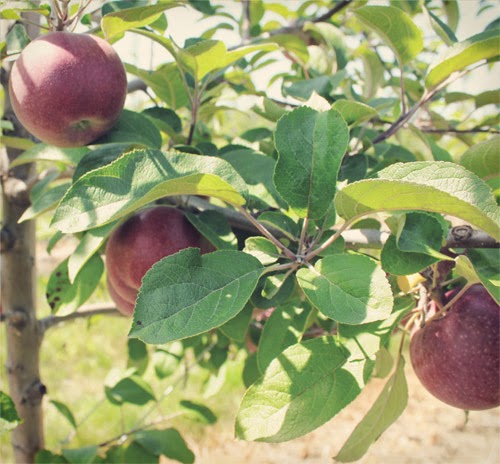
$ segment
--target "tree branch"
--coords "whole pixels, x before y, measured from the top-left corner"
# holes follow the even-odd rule
[[[38,321],[40,334],[44,334],[48,329],[62,323],[82,318],[88,318],[97,315],[101,315],[122,316],[122,314],[118,311],[113,303],[104,303],[100,304],[89,305],[81,307],[78,311],[62,316],[53,315],[43,318]]]
[[[196,196],[191,196],[187,199],[170,197],[164,200],[172,204],[186,208],[196,213],[208,210],[215,211],[224,216],[231,226],[237,229],[251,233],[262,234],[262,232],[243,214],[233,209],[226,208],[212,204],[208,201]],[[500,244],[496,239],[483,232],[466,225],[461,225],[452,228],[448,236],[446,246],[451,248],[455,247],[466,248],[499,248]],[[351,249],[364,248],[368,248],[377,249],[382,247],[389,234],[387,232],[374,229],[350,229],[342,232],[341,234],[345,241],[346,247]],[[285,237],[283,233],[278,229],[266,225],[266,230],[279,239]]]

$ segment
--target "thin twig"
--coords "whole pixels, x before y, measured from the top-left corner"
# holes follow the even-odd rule
[[[42,334],[46,332],[46,330],[59,324],[82,318],[87,318],[98,315],[104,315],[121,316],[121,313],[117,310],[115,305],[110,303],[102,303],[99,304],[84,306],[77,311],[63,316],[51,315],[41,319],[38,321],[40,333]]]

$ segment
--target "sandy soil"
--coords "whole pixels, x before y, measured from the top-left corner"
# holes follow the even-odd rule
[[[441,403],[423,389],[414,375],[411,366],[406,366],[410,397],[408,405],[401,417],[381,437],[358,463],[367,464],[500,464],[500,407],[493,410],[471,412],[466,426],[464,412]],[[352,430],[363,416],[383,386],[383,382],[377,379],[372,382],[350,407],[343,411],[328,423],[304,437],[286,443],[272,444],[245,442],[234,440],[231,428],[224,424],[206,428],[207,435],[196,443],[188,439],[191,449],[196,453],[196,464],[323,464],[335,462],[333,458],[340,449]],[[165,460],[169,464],[175,461]]]

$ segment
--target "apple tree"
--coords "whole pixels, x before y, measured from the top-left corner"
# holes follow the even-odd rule
[[[488,387],[488,408],[500,405],[498,340],[499,186],[498,90],[457,91],[453,86],[496,66],[500,48],[498,18],[466,38],[456,37],[462,8],[459,1],[245,0],[130,1],[56,0],[49,2],[1,2],[3,102],[1,164],[2,199],[2,322],[5,338],[8,388],[0,392],[1,428],[9,431],[16,462],[158,462],[162,455],[187,464],[197,458],[182,436],[156,408],[169,393],[155,390],[145,374],[155,361],[154,374],[172,389],[179,388],[180,361],[205,368],[216,381],[223,380],[225,363],[238,356],[244,359],[243,381],[247,389],[234,416],[237,439],[279,443],[300,437],[325,424],[354,400],[374,377],[385,378],[385,388],[335,457],[340,462],[357,461],[406,408],[408,393],[405,370],[409,337],[450,316],[471,288],[481,287],[482,297],[470,305],[488,305],[487,324],[475,324],[472,310],[463,324],[467,340],[487,337],[490,356],[468,360],[491,374],[492,381],[461,373],[470,386],[467,405],[479,404],[473,396]],[[103,388],[107,401],[115,405],[132,404],[144,407],[144,421],[114,437],[79,447],[70,442],[61,449],[45,449],[42,404],[47,391],[39,364],[45,333],[71,320],[105,314],[112,321],[124,298],[129,303],[129,368]],[[102,42],[111,49],[140,38],[166,58],[147,69],[121,58],[128,77],[127,101],[118,119],[102,122],[104,111],[120,99],[120,79],[112,78],[117,96],[107,103],[109,71],[94,54],[80,52],[86,43]],[[66,235],[78,240],[70,255],[51,272],[43,295],[37,295],[35,257],[36,219],[50,221],[49,251],[56,249]],[[185,31],[196,30],[181,43],[173,37],[173,17],[181,9],[192,13],[192,24],[183,24]],[[81,142],[58,138],[71,114],[72,130],[92,131],[98,123],[106,129]],[[216,418],[200,397],[200,402],[182,401],[178,406],[209,424]],[[111,275],[115,283],[102,305],[89,307],[86,302]],[[168,212],[142,227],[128,227],[153,208]],[[63,417],[76,426],[71,404],[53,401]],[[467,354],[467,345],[456,343],[450,352],[459,359]],[[44,296],[51,313],[41,316],[36,303]],[[477,13],[493,11],[494,2],[480,1]],[[70,48],[63,34],[75,39],[70,59],[64,53]],[[123,233],[114,247],[106,247],[118,229]],[[194,237],[182,241],[181,221]],[[44,140],[48,128],[56,135]]]

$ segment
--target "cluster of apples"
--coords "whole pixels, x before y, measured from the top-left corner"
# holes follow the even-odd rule
[[[91,35],[62,32],[51,32],[33,41],[24,49],[12,68],[9,89],[13,108],[19,120],[25,128],[41,141],[62,147],[86,146],[111,129],[123,109],[127,90],[126,74],[120,58],[106,41]],[[435,396],[446,403],[467,410],[492,408],[500,405],[499,338],[500,308],[482,285],[475,285],[453,304],[446,313],[431,319],[413,334],[410,345],[410,356],[414,370],[424,386]],[[203,253],[211,250],[209,245],[179,210],[164,206],[154,206],[135,214],[114,230],[106,245],[106,259],[109,293],[122,313],[128,316],[133,314],[136,298],[143,276],[159,260],[187,247],[199,247]],[[454,296],[453,292],[445,296],[448,302]]]

